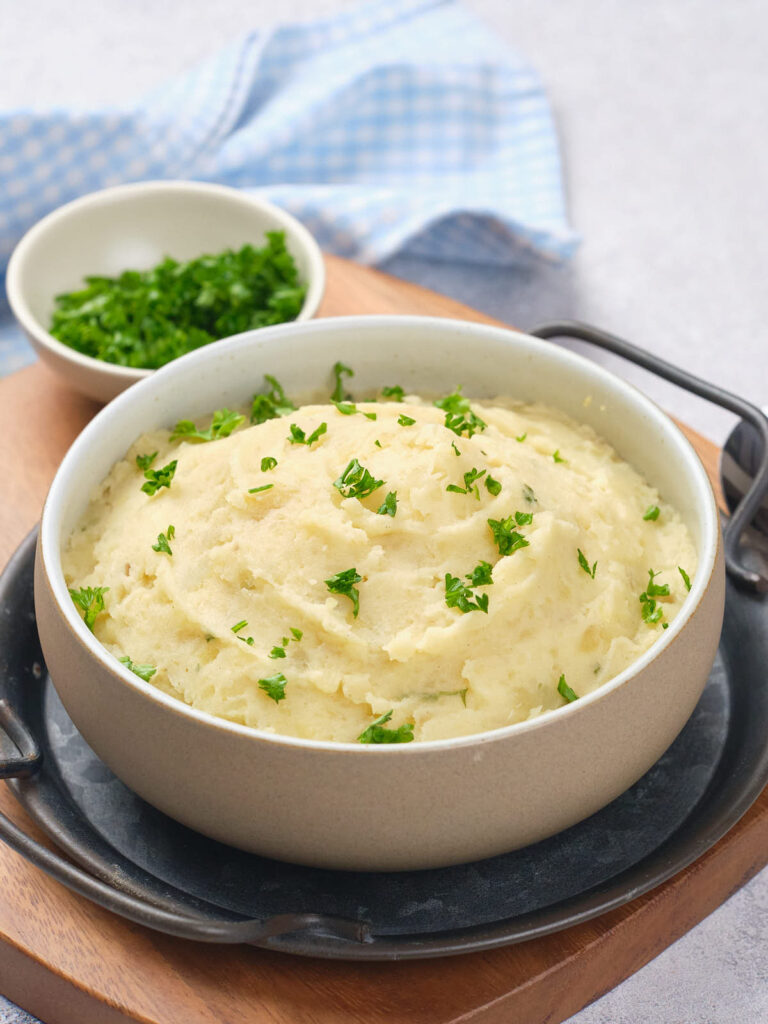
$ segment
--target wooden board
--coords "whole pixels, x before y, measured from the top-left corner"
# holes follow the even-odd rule
[[[0,991],[50,1024],[95,1024],[134,1021],[149,1024],[444,1024],[557,1024],[631,974],[713,910],[768,862],[768,790],[730,833],[696,863],[663,886],[623,908],[557,935],[490,952],[425,962],[353,964],[301,959],[244,947],[213,947],[168,938],[118,918],[71,894],[0,843]],[[68,445],[99,407],[68,390],[38,364],[0,382],[0,464],[4,488],[0,512],[0,565],[5,561],[38,518],[46,490]],[[494,322],[455,301],[379,273],[328,256],[328,288],[321,315],[385,312],[430,314]],[[714,480],[718,451],[711,443],[686,429]],[[27,829],[36,832],[5,787],[0,787],[0,808]]]

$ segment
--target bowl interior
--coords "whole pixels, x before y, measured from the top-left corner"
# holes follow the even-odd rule
[[[322,282],[315,279],[322,274],[322,259],[313,238],[291,217],[268,204],[223,187],[196,183],[166,182],[108,189],[63,207],[32,229],[17,251],[13,279],[16,296],[43,331],[47,331],[56,295],[79,288],[85,275],[116,275],[127,269],[149,269],[168,256],[183,260],[249,243],[260,247],[268,230],[285,230],[287,247],[295,259],[301,280],[310,285],[304,308],[313,312],[322,291]]]

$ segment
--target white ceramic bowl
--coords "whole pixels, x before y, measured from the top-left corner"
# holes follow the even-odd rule
[[[724,576],[717,511],[706,473],[691,446],[666,415],[638,391],[595,364],[555,345],[507,330],[458,321],[412,317],[349,317],[262,329],[199,350],[169,365],[104,408],[76,440],[57,473],[44,508],[36,566],[35,601],[42,648],[58,691],[72,719],[98,755],[136,792],[172,817],[222,841],[280,859],[334,868],[385,870],[432,867],[480,858],[525,845],[569,826],[601,808],[635,782],[660,757],[688,719],[703,689],[717,646],[723,616]],[[698,554],[698,567],[686,602],[668,629],[637,662],[594,693],[530,721],[460,739],[382,746],[320,742],[269,734],[199,712],[166,695],[122,667],[87,630],[68,594],[60,562],[60,548],[83,512],[90,493],[141,432],[246,402],[265,371],[276,374],[291,395],[317,387],[337,359],[353,367],[358,394],[395,380],[409,391],[451,391],[459,382],[467,395],[486,399],[502,393],[547,403],[594,427],[679,510],[691,532]]]
[[[75,389],[103,403],[155,371],[118,366],[82,354],[57,340],[48,330],[56,295],[77,289],[87,275],[115,276],[127,269],[150,269],[168,255],[183,260],[248,244],[263,246],[266,230],[282,230],[307,292],[298,320],[309,319],[316,313],[325,289],[325,270],[321,252],[314,238],[295,218],[267,201],[225,186],[187,181],[158,181],[120,186],[92,193],[65,205],[43,218],[24,235],[11,256],[5,284],[11,309],[40,357]]]

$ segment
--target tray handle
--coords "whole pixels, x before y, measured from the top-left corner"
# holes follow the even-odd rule
[[[568,337],[588,342],[602,349],[616,354],[669,381],[738,415],[753,426],[757,432],[762,444],[761,457],[752,483],[735,509],[724,529],[724,550],[727,571],[734,581],[746,589],[761,593],[768,592],[768,578],[746,566],[739,555],[742,535],[754,518],[768,490],[768,420],[761,410],[753,404],[621,339],[613,334],[577,321],[564,320],[544,323],[529,331],[531,335],[544,339]]]
[[[307,932],[327,936],[343,943],[365,943],[373,941],[368,925],[362,922],[315,913],[291,913],[276,915],[263,920],[242,918],[217,918],[196,913],[188,907],[175,913],[112,886],[90,874],[31,837],[0,811],[0,839],[22,856],[66,887],[106,909],[117,912],[131,921],[178,937],[214,943],[242,943],[259,942],[288,933]],[[4,734],[18,753],[0,758],[0,779],[26,779],[35,774],[42,765],[42,752],[19,716],[6,700],[0,698],[0,735]]]

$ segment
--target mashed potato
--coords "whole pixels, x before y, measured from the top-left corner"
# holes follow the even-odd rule
[[[354,413],[327,404],[310,405],[206,443],[175,439],[165,429],[142,436],[99,487],[63,555],[69,587],[109,587],[92,629],[106,648],[167,693],[205,712],[274,733],[334,741],[432,740],[487,731],[530,718],[597,689],[639,657],[676,615],[687,593],[684,572],[694,577],[696,550],[677,512],[596,434],[553,409],[501,400],[479,403],[446,427],[450,412],[408,395],[404,401],[361,402]],[[170,484],[149,495],[136,457],[156,453],[149,473],[178,461]],[[467,437],[473,413],[486,424]]]

